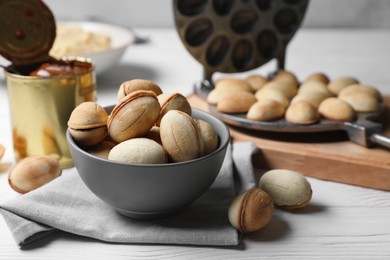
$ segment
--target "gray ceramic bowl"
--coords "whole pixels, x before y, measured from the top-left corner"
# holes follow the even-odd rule
[[[219,137],[219,146],[217,150],[203,157],[193,160],[177,163],[139,165],[133,164],[124,164],[99,158],[86,152],[76,144],[67,130],[67,139],[74,163],[82,180],[92,192],[123,215],[134,218],[144,219],[161,217],[175,213],[203,194],[211,185],[217,176],[223,163],[230,138],[229,130],[223,122],[210,114],[193,108],[193,117],[207,121],[212,125]],[[106,111],[110,111],[113,107],[107,107]]]

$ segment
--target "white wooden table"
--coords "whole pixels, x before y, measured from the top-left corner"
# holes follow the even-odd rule
[[[0,218],[0,259],[235,259],[349,259],[353,258],[366,259],[390,259],[390,192],[369,189],[309,178],[314,192],[312,202],[306,209],[293,212],[277,210],[271,222],[261,231],[246,236],[241,245],[235,248],[190,247],[184,246],[138,245],[109,244],[60,232],[23,250],[16,245],[3,218]],[[287,69],[295,72],[301,80],[314,71],[324,71],[332,78],[345,75],[354,75],[363,82],[377,87],[386,95],[390,95],[390,78],[389,74],[390,62],[390,32],[385,30],[380,31],[372,30],[305,30],[300,31],[295,37],[288,48]],[[184,49],[174,29],[138,29],[139,34],[151,37],[148,44],[131,46],[119,64],[97,79],[98,104],[107,105],[115,103],[117,88],[122,81],[133,78],[146,78],[156,82],[167,92],[176,91],[186,94],[192,93],[192,85],[202,77],[201,67]],[[6,88],[3,81],[0,81],[0,141],[8,149],[0,165],[0,201],[4,201],[21,195],[10,189],[7,180],[8,169],[14,163],[11,139],[12,140]],[[271,62],[254,72],[265,74],[274,69],[275,63]]]

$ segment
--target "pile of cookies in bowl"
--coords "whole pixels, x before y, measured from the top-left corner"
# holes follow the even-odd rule
[[[108,159],[126,163],[132,163],[151,164],[173,162],[180,162],[194,159],[210,153],[218,147],[218,137],[212,126],[207,122],[198,118],[192,118],[192,109],[185,96],[179,93],[163,93],[160,87],[155,83],[148,80],[134,79],[121,84],[118,91],[118,103],[114,106],[109,115],[105,109],[95,102],[85,102],[76,107],[73,111],[68,122],[69,131],[75,141],[93,154],[105,157],[105,153]],[[145,149],[144,153],[123,152],[122,149]],[[110,145],[115,149],[107,149]],[[101,152],[97,152],[101,146]]]
[[[215,106],[218,112],[231,114],[246,113],[246,119],[263,122],[271,122],[283,118],[288,122],[293,124],[304,125],[313,124],[323,119],[346,122],[354,121],[358,113],[365,112],[378,112],[383,98],[377,88],[360,82],[357,78],[348,76],[331,79],[324,73],[320,72],[314,73],[308,76],[301,83],[295,74],[289,71],[279,71],[271,80],[261,75],[251,75],[244,79],[234,78],[224,78],[220,79],[215,82],[215,88],[208,94],[207,99],[208,103]]]

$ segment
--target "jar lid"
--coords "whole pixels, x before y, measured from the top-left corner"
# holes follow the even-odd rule
[[[0,0],[0,55],[12,62],[15,65],[26,65],[41,62],[49,59],[49,52],[53,45],[56,34],[56,28],[54,16],[48,7],[40,0]]]

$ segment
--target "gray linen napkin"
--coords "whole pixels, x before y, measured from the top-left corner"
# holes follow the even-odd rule
[[[230,145],[220,173],[215,181],[207,192],[177,214],[169,217],[153,220],[136,220],[124,217],[98,198],[84,185],[75,168],[65,172],[58,178],[36,190],[30,192],[0,205],[0,211],[16,241],[20,246],[24,246],[52,233],[59,230],[104,241],[116,243],[180,244],[191,245],[226,246],[233,246],[239,244],[240,240],[239,234],[230,224],[227,217],[228,208],[235,194],[240,193],[242,190],[234,190],[234,179],[244,183],[243,187],[251,187],[253,179],[253,169],[251,161],[251,156],[257,149],[253,143],[245,142]]]

